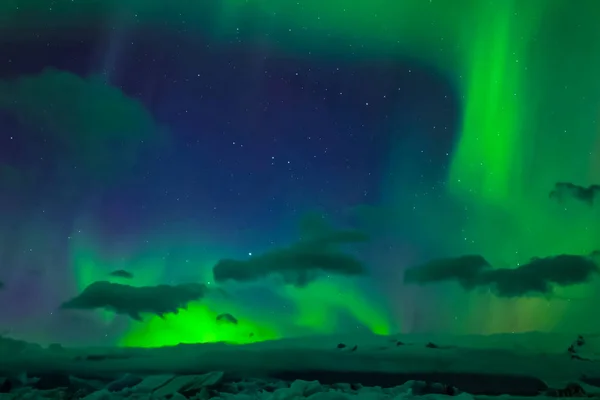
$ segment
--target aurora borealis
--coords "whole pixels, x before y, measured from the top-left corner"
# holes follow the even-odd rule
[[[547,330],[596,331],[600,323],[590,316],[600,298],[597,282],[557,289],[554,296],[501,298],[485,291],[466,291],[457,285],[405,286],[401,275],[408,268],[433,258],[481,254],[497,268],[515,268],[533,258],[564,254],[587,255],[600,248],[599,207],[573,202],[558,203],[547,198],[555,183],[600,184],[600,29],[600,4],[592,0],[569,1],[395,0],[318,1],[230,0],[220,2],[66,1],[44,2],[17,0],[0,5],[0,26],[7,32],[1,40],[0,99],[1,212],[0,241],[0,303],[0,331],[36,340],[152,346],[201,341],[247,342],[291,335],[355,331],[484,333]],[[263,282],[216,285],[211,268],[222,258],[245,259],[297,241],[302,216],[317,209],[337,225],[356,225],[370,234],[371,241],[351,249],[369,266],[368,277],[325,277],[302,287]],[[193,303],[186,312],[134,322],[108,312],[58,312],[57,306],[98,279],[141,286],[195,282],[222,287],[227,294]],[[235,314],[238,326],[216,322],[217,314]],[[132,279],[108,276],[119,269],[133,273]]]

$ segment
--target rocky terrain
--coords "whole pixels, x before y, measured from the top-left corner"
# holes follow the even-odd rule
[[[455,397],[462,399],[485,399],[491,396],[518,398],[565,397],[600,397],[600,367],[596,349],[600,343],[596,336],[587,341],[583,336],[551,336],[543,334],[524,334],[483,337],[373,337],[357,339],[333,337],[287,339],[241,346],[228,345],[223,343],[188,345],[148,349],[124,348],[67,348],[56,344],[45,347],[13,339],[0,338],[0,399],[110,399],[285,400],[406,399],[416,397],[424,399]]]
[[[22,377],[4,378],[0,387],[0,399],[84,399],[88,400],[109,399],[174,399],[217,400],[236,399],[243,400],[260,399],[287,400],[307,398],[313,400],[341,400],[354,398],[383,399],[392,399],[419,396],[459,396],[463,398],[472,398],[468,394],[459,392],[457,388],[438,383],[429,383],[422,381],[409,381],[399,386],[388,388],[363,386],[359,384],[340,383],[327,385],[314,381],[295,380],[295,381],[249,379],[241,381],[228,381],[223,372],[211,372],[200,375],[174,375],[170,374],[154,375],[143,377],[127,374],[116,380],[109,382],[79,379],[71,376],[47,375],[35,378]]]

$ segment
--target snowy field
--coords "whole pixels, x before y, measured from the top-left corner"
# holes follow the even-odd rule
[[[0,341],[0,399],[41,399],[45,398],[76,399],[105,399],[114,398],[159,399],[163,398],[226,399],[234,397],[239,400],[264,399],[282,400],[308,398],[312,400],[342,400],[356,397],[373,400],[421,397],[426,398],[437,397],[484,398],[488,396],[541,397],[600,397],[600,336],[532,333],[485,336],[404,335],[355,337],[331,336],[288,339],[238,346],[216,343],[145,349],[123,348],[67,348],[57,345],[46,348],[5,338]]]

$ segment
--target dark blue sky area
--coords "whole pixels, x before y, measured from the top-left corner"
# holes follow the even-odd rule
[[[283,52],[263,41],[216,42],[206,38],[170,34],[163,36],[142,31],[108,37],[105,32],[90,29],[42,34],[34,40],[1,44],[0,77],[7,79],[38,73],[49,66],[83,75],[98,74],[130,96],[138,98],[168,131],[168,142],[161,148],[143,154],[133,169],[121,172],[123,179],[109,184],[95,185],[88,208],[104,222],[107,236],[125,233],[136,235],[182,222],[188,227],[196,226],[204,232],[261,246],[290,235],[281,231],[292,227],[302,213],[316,208],[333,213],[358,204],[379,202],[388,168],[392,143],[400,148],[396,155],[407,159],[406,181],[432,183],[443,178],[456,131],[458,111],[453,91],[443,77],[410,60],[328,58],[290,51]],[[62,157],[23,133],[25,128],[5,114],[0,133],[0,145],[5,157]],[[71,182],[53,182],[52,191],[64,191]],[[47,196],[43,207],[59,209],[52,196]],[[56,213],[61,218],[69,218],[72,208]],[[15,146],[28,151],[15,152]],[[243,232],[261,232],[247,236]]]

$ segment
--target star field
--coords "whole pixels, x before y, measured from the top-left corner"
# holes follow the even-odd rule
[[[364,228],[373,239],[368,245],[350,250],[368,266],[369,276],[347,283],[330,274],[303,291],[285,286],[238,288],[251,310],[304,329],[363,327],[380,332],[392,329],[489,333],[543,328],[576,320],[583,310],[552,304],[552,314],[543,299],[498,300],[492,293],[472,294],[451,286],[435,291],[403,287],[403,271],[410,265],[436,257],[481,254],[495,266],[510,268],[526,264],[530,258],[561,254],[587,255],[597,248],[594,211],[571,206],[558,209],[546,198],[555,182],[596,183],[600,178],[596,157],[599,87],[594,77],[600,62],[600,39],[594,25],[600,12],[595,2],[584,0],[575,7],[566,2],[494,3],[460,0],[462,13],[456,14],[456,3],[413,0],[350,3],[340,0],[328,3],[306,0],[285,5],[271,0],[259,1],[161,5],[134,0],[97,2],[48,1],[3,5],[0,24],[8,33],[0,39],[0,214],[0,282],[6,284],[0,295],[16,307],[0,312],[0,326],[53,338],[65,323],[82,330],[68,340],[93,334],[92,325],[113,342],[124,337],[122,319],[56,313],[56,305],[117,269],[132,270],[137,286],[194,281],[215,283],[210,269],[222,258],[248,259],[299,240],[299,222],[308,212],[318,212],[335,224]],[[144,330],[177,340],[178,334],[151,320]],[[504,317],[479,325],[479,316],[493,312]],[[48,327],[42,335],[30,326],[38,316]],[[196,309],[206,319],[215,309]],[[150,339],[135,335],[135,344]],[[337,314],[350,315],[350,324]],[[324,312],[312,315],[323,303]]]
[[[171,146],[137,167],[137,175],[127,183],[135,182],[135,188],[123,201],[138,204],[139,210],[127,214],[155,215],[160,208],[167,218],[205,219],[230,220],[229,224],[260,225],[287,218],[306,209],[319,207],[331,212],[356,204],[377,200],[377,188],[386,160],[385,150],[393,136],[405,137],[407,141],[424,141],[401,131],[403,126],[418,125],[422,136],[429,135],[431,141],[414,150],[423,154],[422,176],[431,175],[442,169],[447,160],[444,155],[449,152],[454,128],[452,94],[440,78],[436,83],[427,71],[414,72],[415,66],[401,62],[383,62],[358,59],[347,61],[322,60],[309,54],[291,57],[237,43],[216,46],[198,40],[192,43],[173,37],[163,49],[143,32],[123,40],[119,62],[89,64],[98,51],[96,38],[89,31],[71,34],[79,40],[58,39],[27,43],[29,51],[23,52],[22,44],[9,55],[10,63],[4,74],[11,75],[23,69],[34,72],[50,65],[82,74],[98,73],[128,94],[140,99],[172,134]],[[123,209],[136,208],[126,204]]]
[[[306,211],[319,210],[328,215],[343,217],[352,206],[375,203],[381,199],[380,184],[386,173],[389,145],[400,141],[406,145],[405,157],[419,160],[410,174],[427,187],[443,179],[456,128],[457,111],[452,90],[445,80],[410,60],[323,57],[309,52],[293,54],[278,50],[267,34],[249,39],[237,28],[238,36],[224,43],[200,36],[189,39],[180,20],[182,30],[157,33],[133,26],[122,32],[117,25],[100,30],[40,32],[16,42],[5,42],[0,46],[5,60],[0,67],[0,79],[37,74],[50,67],[83,77],[93,76],[141,102],[168,136],[160,145],[139,154],[127,170],[120,167],[118,158],[111,168],[113,176],[100,180],[89,179],[83,166],[63,155],[51,142],[32,134],[9,114],[2,115],[1,153],[28,172],[48,168],[46,184],[36,183],[24,189],[26,199],[38,193],[38,201],[8,205],[4,212],[22,216],[39,210],[54,222],[66,240],[56,249],[58,259],[65,259],[68,244],[82,229],[71,230],[82,213],[96,221],[94,231],[105,248],[121,252],[128,246],[156,246],[172,233],[197,232],[199,243],[205,236],[241,256],[287,242],[295,237],[295,223]],[[14,277],[24,261],[17,251],[6,252],[5,276]],[[29,252],[47,251],[23,237],[15,245]],[[70,272],[63,267],[39,266],[60,277]],[[32,304],[17,313],[37,313]],[[165,280],[170,281],[179,273],[167,270]],[[60,193],[79,192],[68,201]],[[106,153],[93,155],[108,159],[112,156],[108,147]],[[182,256],[179,262],[189,263],[189,257]],[[152,138],[140,138],[141,145]]]

